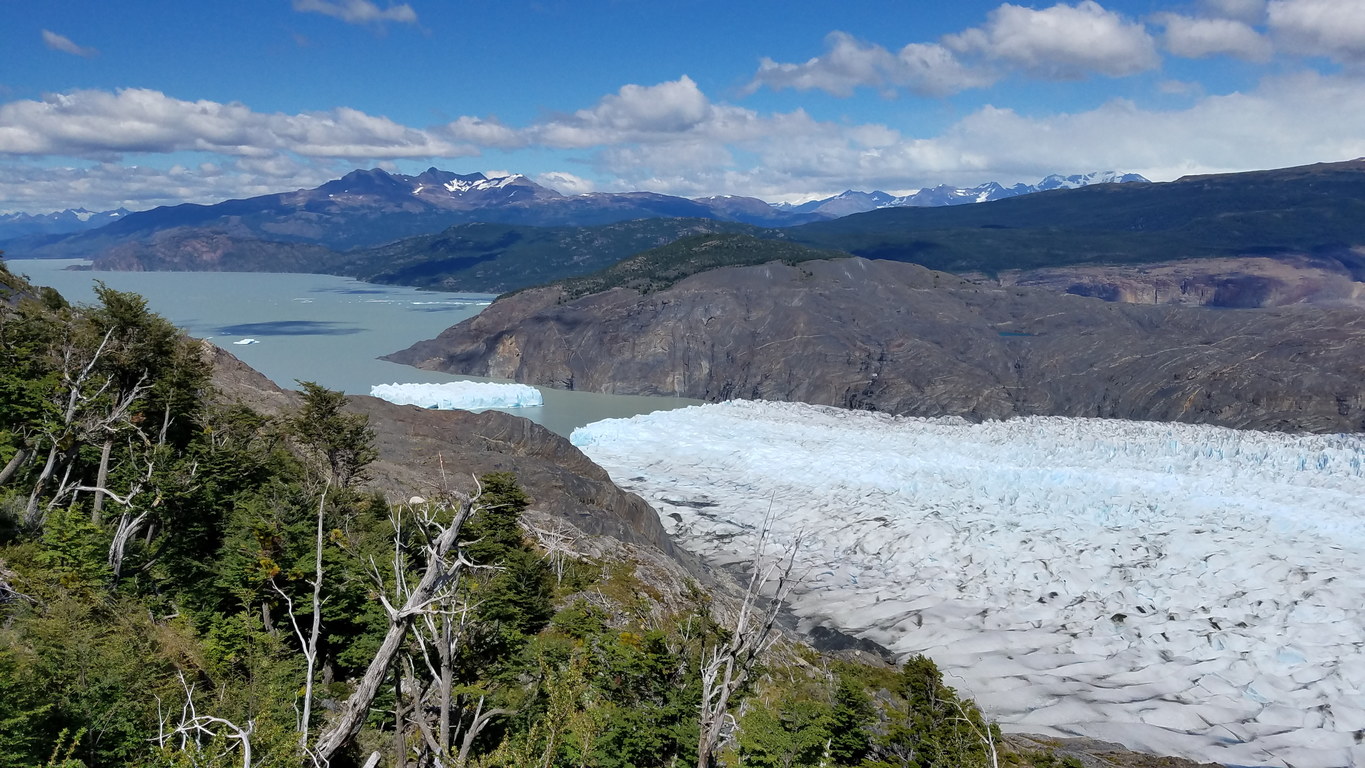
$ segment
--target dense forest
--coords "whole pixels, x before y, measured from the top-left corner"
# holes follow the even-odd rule
[[[268,417],[216,395],[201,342],[186,337],[134,295],[101,288],[93,306],[72,306],[52,290],[33,287],[0,268],[0,767],[19,766],[722,766],[956,766],[1058,763],[1052,755],[1003,750],[998,730],[946,685],[932,661],[918,656],[900,667],[821,656],[773,627],[784,570],[759,568],[747,594],[721,600],[692,585],[676,610],[662,611],[630,564],[566,556],[527,531],[520,518],[531,501],[510,473],[485,475],[473,498],[450,494],[392,502],[366,488],[366,467],[376,456],[372,432],[340,394],[303,382],[302,408],[284,417]]]

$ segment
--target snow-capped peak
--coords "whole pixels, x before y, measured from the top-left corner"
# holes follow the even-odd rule
[[[523,174],[512,174],[504,176],[489,178],[477,173],[478,178],[469,180],[459,179],[453,179],[443,185],[451,193],[460,193],[474,191],[483,191],[503,188],[523,178]]]

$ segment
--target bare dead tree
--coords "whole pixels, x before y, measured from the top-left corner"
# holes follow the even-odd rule
[[[202,751],[201,738],[215,739],[222,737],[238,742],[242,752],[242,768],[252,768],[252,750],[251,739],[254,729],[254,721],[250,721],[243,727],[227,719],[197,713],[193,693],[194,686],[185,680],[184,673],[179,673],[179,679],[185,694],[185,700],[182,705],[180,719],[174,728],[168,730],[169,723],[162,713],[162,702],[157,696],[158,716],[158,729],[157,746],[168,749],[178,739],[180,752]]]
[[[301,751],[307,751],[312,713],[313,690],[321,626],[323,573],[324,513],[328,491],[331,485],[329,479],[323,490],[319,501],[316,519],[315,552],[315,570],[311,584],[313,588],[312,601],[312,621],[309,634],[305,636],[298,622],[292,599],[272,579],[271,585],[285,601],[287,615],[299,641],[305,658],[306,668],[302,708],[297,728],[300,735],[299,744]]]
[[[463,526],[477,508],[477,496],[453,503],[430,503],[410,508],[420,542],[417,553],[423,562],[421,577],[416,584],[409,584],[404,574],[409,557],[400,542],[394,574],[394,598],[402,603],[397,606],[383,594],[379,598],[388,615],[389,626],[384,638],[351,696],[338,708],[337,715],[318,739],[312,750],[314,760],[325,765],[356,736],[415,619],[446,598],[454,588],[462,572],[472,566],[459,552],[459,535]]]
[[[520,525],[534,539],[537,545],[545,552],[545,556],[556,576],[556,585],[561,584],[566,568],[569,558],[582,558],[583,554],[574,550],[572,546],[575,542],[575,538],[567,527],[554,520],[553,527],[543,527],[531,524],[523,520]]]
[[[975,719],[963,706],[961,701],[955,699],[953,703],[958,713],[954,720],[965,723],[980,742],[986,753],[990,763],[990,768],[999,768],[999,761],[995,730],[982,714],[977,710]]]
[[[702,691],[699,717],[698,768],[713,768],[717,753],[733,731],[736,721],[730,711],[732,697],[746,681],[757,663],[778,638],[775,628],[784,601],[796,581],[791,577],[800,540],[780,557],[770,560],[767,552],[773,516],[771,504],[763,522],[753,561],[753,568],[750,579],[727,639],[703,651],[701,674]],[[763,597],[771,584],[771,594]]]

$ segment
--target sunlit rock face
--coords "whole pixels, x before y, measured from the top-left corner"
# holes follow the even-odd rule
[[[804,578],[791,603],[804,623],[834,625],[904,654],[927,653],[943,666],[950,680],[1013,730],[1107,738],[1138,749],[1240,765],[1336,766],[1365,763],[1365,749],[1355,739],[1365,719],[1365,439],[1358,435],[1299,436],[1189,425],[1040,417],[981,423],[904,418],[797,404],[731,402],[592,424],[575,432],[572,440],[623,487],[645,496],[684,545],[719,563],[748,561],[769,508],[774,545],[796,551]]]

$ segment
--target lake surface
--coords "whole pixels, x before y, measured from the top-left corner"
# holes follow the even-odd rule
[[[368,394],[373,384],[496,380],[427,371],[376,359],[430,337],[479,312],[495,298],[489,294],[445,293],[366,283],[347,278],[313,274],[173,272],[93,272],[66,269],[86,262],[75,260],[6,260],[11,271],[28,276],[35,284],[52,286],[74,303],[94,302],[94,283],[98,280],[117,290],[135,292],[147,298],[149,307],[194,336],[211,340],[285,388],[297,388],[296,380],[310,381],[351,394]],[[609,395],[540,388],[546,404],[542,407],[505,409],[567,436],[574,428],[595,421],[693,405],[697,400]],[[258,342],[241,346],[233,343],[250,337]]]

